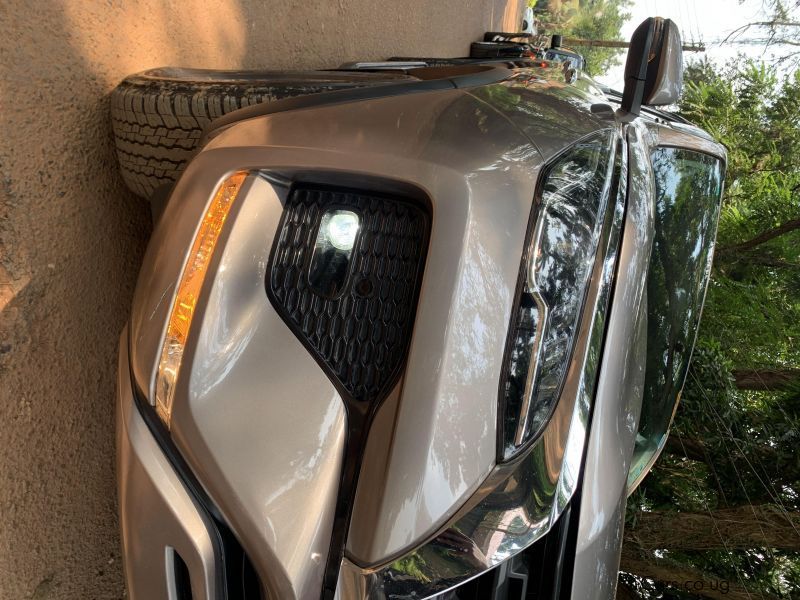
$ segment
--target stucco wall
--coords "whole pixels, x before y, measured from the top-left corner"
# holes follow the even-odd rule
[[[117,532],[113,454],[115,354],[118,335],[126,319],[137,269],[150,229],[148,208],[124,188],[116,167],[109,125],[108,94],[125,74],[163,65],[216,68],[301,68],[333,66],[348,60],[381,58],[391,55],[463,55],[484,30],[516,22],[521,0],[416,0],[412,1],[355,0],[287,2],[236,0],[5,0],[0,3],[0,169],[3,178],[0,211],[0,600],[57,598],[84,599],[124,597]]]

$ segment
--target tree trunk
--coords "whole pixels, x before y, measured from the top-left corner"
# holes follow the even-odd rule
[[[750,592],[737,581],[730,581],[712,574],[708,574],[693,568],[665,558],[657,558],[651,555],[644,555],[624,549],[619,570],[642,577],[652,579],[697,596],[714,600],[754,600],[754,598],[769,600],[763,593]]]
[[[664,451],[677,457],[684,458],[700,462],[708,462],[708,458],[704,444],[698,440],[677,435],[676,433],[670,433],[665,444]]]
[[[680,458],[685,458],[706,464],[714,479],[718,494],[723,506],[727,507],[728,503],[723,484],[720,478],[714,461],[710,455],[704,443],[699,440],[683,437],[671,432],[667,440],[664,448],[664,452]]]
[[[747,390],[770,391],[784,391],[793,389],[800,386],[800,369],[762,369],[758,370],[734,369],[733,374],[737,388]]]
[[[800,228],[800,218],[788,221],[773,229],[764,232],[746,241],[730,246],[719,248],[716,252],[723,254],[750,250],[761,244],[792,231]]]
[[[741,265],[763,267],[786,270],[796,270],[800,269],[800,263],[796,262],[791,262],[779,257],[758,254],[754,252],[746,252],[748,253],[734,254],[731,253],[718,255],[714,263],[716,268],[724,272],[732,266],[736,266]]]
[[[774,502],[773,494],[784,486],[793,487],[800,478],[800,457],[795,453],[782,451],[763,443],[748,443],[741,445],[734,444],[727,448],[727,454],[720,454],[719,448],[708,448],[704,442],[695,438],[679,436],[675,433],[670,433],[663,452],[679,459],[686,459],[704,463],[708,468],[715,481],[720,501],[725,508],[729,504],[725,490],[731,483],[726,484],[720,477],[720,469],[725,469],[725,464],[743,461],[742,467],[752,471],[758,468],[757,476],[762,477],[771,482],[770,489],[761,487],[761,493],[750,492],[749,501],[759,504],[768,504]]]
[[[734,550],[765,547],[799,551],[800,544],[800,512],[785,512],[773,505],[742,506],[722,509],[711,512],[644,512],[637,515],[635,527],[626,531],[625,542],[645,550],[665,549],[672,550]]]

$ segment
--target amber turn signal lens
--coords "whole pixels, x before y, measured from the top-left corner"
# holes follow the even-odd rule
[[[241,171],[234,174],[227,178],[218,189],[209,205],[194,239],[189,255],[181,276],[170,314],[155,382],[155,405],[157,413],[168,429],[170,425],[175,389],[189,332],[197,302],[213,253],[227,217],[241,187],[247,176],[247,172]]]

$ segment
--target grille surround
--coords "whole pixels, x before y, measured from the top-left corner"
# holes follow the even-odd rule
[[[343,396],[361,405],[376,404],[386,397],[398,379],[407,359],[430,233],[430,213],[416,198],[324,185],[302,183],[293,185],[287,197],[270,256],[266,279],[267,295],[282,318],[311,353]],[[328,210],[351,210],[361,218],[361,228],[354,244],[348,276],[338,294],[328,297],[315,291],[308,280],[309,267],[322,215]]]

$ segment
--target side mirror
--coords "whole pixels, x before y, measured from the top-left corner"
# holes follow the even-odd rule
[[[675,103],[681,95],[683,72],[682,43],[677,25],[671,20],[658,17],[652,17],[645,20],[635,31],[632,36],[625,68],[625,83],[622,101],[622,110],[633,116],[638,116],[642,105],[665,105]]]

